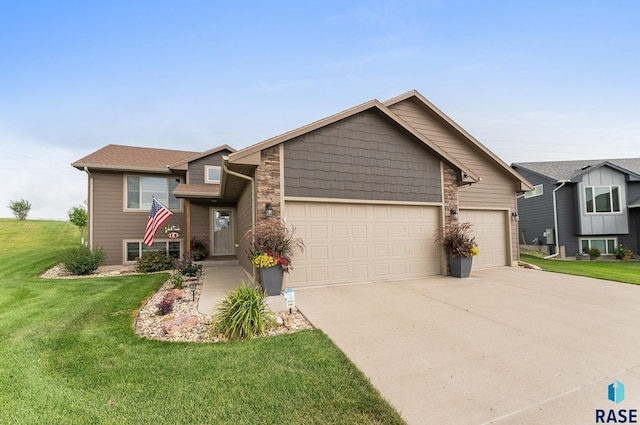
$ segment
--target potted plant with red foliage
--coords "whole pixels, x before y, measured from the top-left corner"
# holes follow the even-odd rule
[[[447,253],[451,274],[456,277],[464,278],[469,277],[472,264],[472,258],[480,253],[475,238],[472,234],[472,223],[464,222],[466,223],[453,223],[441,232],[437,231],[435,235],[436,241],[441,243]]]
[[[260,269],[260,282],[267,295],[271,296],[280,294],[282,289],[283,273],[292,271],[292,258],[295,253],[304,249],[303,240],[294,236],[295,228],[290,228],[281,220],[274,218],[269,218],[260,222],[245,234],[245,238],[254,239],[247,254],[253,265]]]

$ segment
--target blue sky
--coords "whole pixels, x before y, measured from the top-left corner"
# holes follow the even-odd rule
[[[35,1],[3,2],[0,17],[0,150],[11,183],[0,188],[0,217],[12,217],[8,202],[24,198],[32,202],[31,218],[66,219],[66,211],[86,200],[86,176],[68,164],[110,143],[201,151],[223,144],[242,148],[375,98],[383,101],[415,88],[510,165],[515,162],[602,158],[640,157],[640,84],[640,3],[633,1],[313,1],[306,2],[130,1]]]

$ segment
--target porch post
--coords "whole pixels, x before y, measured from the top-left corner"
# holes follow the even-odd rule
[[[186,201],[186,238],[184,250],[185,252],[185,258],[190,258],[190,249],[191,231],[190,227],[191,227],[190,201],[188,198],[184,201]]]

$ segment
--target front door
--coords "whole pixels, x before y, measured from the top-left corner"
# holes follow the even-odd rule
[[[235,255],[234,221],[234,210],[231,208],[223,208],[219,209],[213,208],[212,213],[213,230],[212,237],[212,255]]]

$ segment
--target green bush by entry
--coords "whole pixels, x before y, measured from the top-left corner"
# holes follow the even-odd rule
[[[79,246],[64,251],[60,261],[66,270],[68,272],[75,275],[89,275],[96,271],[101,264],[106,260],[106,253],[103,249],[99,248],[92,250],[85,246]]]
[[[213,330],[217,333],[221,333],[227,338],[231,340],[249,338],[263,334],[269,327],[273,326],[275,321],[273,313],[266,304],[266,294],[262,288],[253,286],[250,283],[242,282],[241,286],[228,293],[225,298],[217,307],[216,317]]]
[[[155,251],[149,251],[142,254],[138,259],[136,263],[136,271],[143,273],[149,273],[173,269],[173,259],[163,250],[157,250]]]

